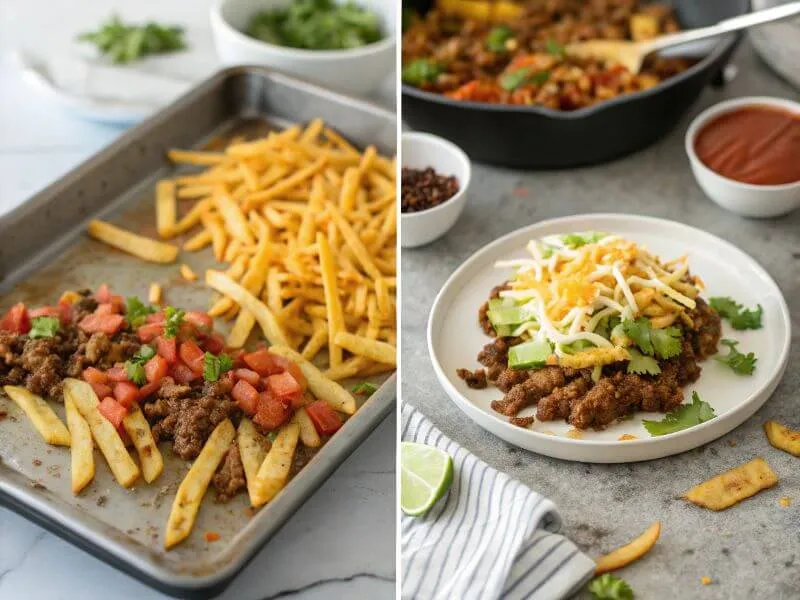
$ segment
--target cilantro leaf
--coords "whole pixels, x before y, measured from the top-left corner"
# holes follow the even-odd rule
[[[181,309],[177,309],[171,306],[167,306],[165,309],[165,316],[166,318],[164,326],[164,338],[167,339],[176,337],[185,315],[185,312]]]
[[[60,320],[56,317],[43,316],[32,319],[31,325],[31,329],[28,334],[29,338],[33,339],[54,337],[60,331]]]
[[[746,309],[729,297],[712,297],[709,301],[710,306],[714,309],[724,318],[729,320],[733,328],[739,330],[754,329],[758,329],[762,327],[762,321],[763,307],[759,304],[756,309]]]
[[[642,354],[638,351],[634,349],[629,349],[630,361],[627,366],[627,372],[629,373],[638,374],[657,375],[662,372],[657,361],[653,358]]]
[[[277,437],[277,433],[275,431],[271,431],[267,433],[266,436],[270,442],[274,442],[275,441]]]
[[[644,354],[651,356],[654,354],[654,350],[650,335],[651,329],[650,321],[644,317],[640,317],[634,321],[626,320],[622,323],[624,333],[635,343]]]
[[[126,298],[126,318],[131,327],[139,327],[144,324],[147,315],[154,313],[156,311],[153,307],[146,305],[138,298],[134,296]]]
[[[549,79],[550,75],[549,71],[542,71],[532,74],[530,68],[523,67],[515,71],[505,73],[500,77],[499,82],[500,86],[507,91],[513,91],[524,85],[529,84],[541,85]]]
[[[131,360],[125,362],[126,375],[130,381],[138,385],[143,385],[146,381],[146,375],[142,363]]]
[[[219,356],[215,356],[209,352],[204,353],[204,370],[203,375],[205,380],[211,382],[217,381],[222,373],[229,371],[232,367],[232,360],[227,354],[220,354]]]
[[[142,345],[132,359],[136,362],[143,364],[152,358],[156,354],[156,350],[152,346],[148,345]]]
[[[711,419],[716,417],[714,410],[711,406],[700,398],[696,391],[692,393],[692,404],[683,404],[666,414],[663,420],[659,421],[643,420],[642,424],[652,436],[658,436],[676,432],[698,425]]]
[[[507,25],[498,25],[490,30],[486,38],[486,47],[491,51],[497,53],[502,53],[506,51],[506,42],[513,37],[513,32]]]
[[[564,47],[553,39],[552,38],[547,40],[545,47],[546,52],[556,57],[563,59],[566,55],[566,51]]]
[[[439,75],[444,71],[443,67],[433,61],[425,59],[417,59],[409,63],[403,67],[401,74],[402,81],[411,85],[418,86],[428,83],[434,82]]]
[[[728,354],[715,356],[715,360],[730,367],[736,373],[742,375],[751,375],[754,370],[757,359],[752,351],[745,355],[737,350],[738,341],[728,339],[724,339],[720,342],[729,348]]]
[[[603,233],[588,231],[590,232],[578,233],[570,233],[561,236],[561,240],[568,248],[575,249],[585,245],[595,243],[606,237],[607,234]]]
[[[627,582],[611,573],[606,573],[593,579],[589,584],[587,589],[591,593],[594,600],[633,600],[634,596],[634,592]]]
[[[668,359],[680,354],[682,350],[682,335],[681,330],[676,327],[669,327],[661,329],[653,329],[651,332],[651,338],[656,354],[663,359]]]
[[[367,382],[362,382],[353,387],[352,392],[357,395],[361,395],[367,397],[371,396],[378,388],[374,384]]]

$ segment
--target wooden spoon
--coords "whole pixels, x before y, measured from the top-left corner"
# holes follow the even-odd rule
[[[652,39],[635,42],[624,40],[588,40],[567,45],[565,49],[568,55],[583,58],[595,58],[605,62],[621,64],[635,75],[640,71],[644,60],[650,53],[686,43],[705,39],[794,16],[800,14],[800,0],[724,20],[715,25],[661,36]]]

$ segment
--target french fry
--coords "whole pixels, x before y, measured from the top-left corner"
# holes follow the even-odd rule
[[[204,226],[210,233],[214,257],[218,261],[222,261],[227,243],[228,237],[218,217],[209,213],[202,215],[201,220]]]
[[[202,500],[214,474],[237,435],[231,420],[225,419],[214,430],[179,487],[171,509],[166,529],[164,543],[166,549],[170,549],[188,537],[193,527]]]
[[[294,457],[299,436],[299,425],[295,422],[289,422],[280,429],[257,473],[256,480],[256,497],[253,506],[260,506],[271,501],[286,484]]]
[[[296,363],[308,381],[308,386],[314,396],[325,401],[335,410],[349,414],[353,414],[356,409],[355,398],[337,383],[325,377],[321,371],[309,361],[305,359],[297,352],[284,346],[271,346],[270,352],[292,360]]]
[[[79,411],[70,397],[64,397],[67,424],[71,439],[71,484],[73,494],[78,495],[92,480],[95,473],[95,467],[93,453],[93,444],[91,431],[88,424]]]
[[[211,244],[212,240],[211,232],[207,230],[203,230],[186,241],[183,245],[184,250],[192,252],[200,250]]]
[[[196,273],[192,270],[190,266],[184,263],[180,265],[179,270],[181,275],[185,280],[190,281],[196,281],[197,277]]]
[[[63,446],[70,446],[70,432],[44,399],[29,392],[26,388],[15,386],[4,386],[4,391],[26,414],[43,439],[49,444]]]
[[[227,344],[232,348],[240,348],[244,346],[255,324],[255,317],[253,313],[247,310],[240,310],[236,320],[227,340]]]
[[[358,236],[344,217],[335,205],[329,204],[328,209],[337,228],[341,233],[351,250],[355,255],[365,272],[374,279],[382,276],[381,272],[375,264],[368,251]]]
[[[249,418],[243,416],[237,432],[237,439],[241,458],[245,474],[249,498],[252,506],[256,507],[259,499],[257,477],[259,469],[267,454],[264,438],[257,430]]]
[[[190,211],[182,218],[178,221],[173,229],[173,232],[176,236],[182,234],[188,231],[200,223],[202,215],[206,213],[212,205],[210,199],[204,199],[194,205]]]
[[[595,574],[598,575],[620,569],[639,559],[652,549],[660,535],[661,528],[661,524],[657,521],[650,526],[645,532],[628,544],[617,549],[597,559]]]
[[[247,196],[246,208],[250,208],[261,205],[270,199],[277,197],[301,184],[301,183],[310,178],[324,168],[327,163],[327,157],[321,157],[312,164],[298,171],[267,189]]]
[[[178,247],[142,236],[136,234],[105,222],[98,220],[91,220],[88,226],[88,234],[92,237],[122,251],[147,261],[158,263],[173,263],[178,255]]]
[[[251,245],[255,243],[252,233],[245,217],[239,205],[230,198],[227,194],[221,193],[216,196],[215,201],[216,206],[224,221],[228,230],[234,238],[247,245]]]
[[[335,337],[335,343],[340,347],[345,349],[358,356],[362,356],[371,360],[378,362],[392,365],[396,365],[396,349],[390,344],[365,337],[352,334],[344,331],[339,331]]]
[[[132,405],[128,413],[123,419],[123,425],[125,430],[135,447],[140,459],[143,477],[147,483],[151,483],[159,477],[163,470],[164,465],[162,456],[153,437],[150,427],[141,410],[136,403]]]
[[[332,367],[342,363],[342,351],[335,341],[336,335],[345,329],[344,317],[342,311],[335,268],[335,258],[330,248],[327,237],[318,232],[316,241],[319,248],[320,260],[320,265],[324,290],[328,324],[328,334],[329,360]]]
[[[299,436],[304,446],[311,448],[317,448],[321,446],[322,442],[320,437],[313,423],[304,408],[300,407],[295,413],[294,418],[296,421],[299,428]]]
[[[719,511],[728,508],[741,501],[775,485],[778,481],[777,476],[763,458],[759,457],[699,484],[686,492],[683,498],[699,506],[715,511]]]
[[[120,485],[127,488],[131,486],[139,476],[139,470],[127,451],[118,433],[113,426],[98,410],[98,399],[90,385],[83,381],[67,377],[64,381],[64,391],[65,397],[70,397],[89,425],[95,442],[105,457],[112,472]]]
[[[148,301],[152,304],[160,304],[162,299],[163,290],[161,285],[156,282],[150,283],[148,294]]]
[[[309,339],[302,351],[302,356],[308,360],[313,360],[325,344],[328,339],[328,329],[327,325],[324,325],[315,331]]]
[[[168,157],[173,163],[177,163],[204,166],[210,166],[217,165],[225,161],[227,157],[224,153],[205,152],[197,151],[189,151],[174,149],[168,150]]]
[[[775,421],[768,421],[764,423],[764,429],[769,442],[772,446],[795,456],[800,457],[800,431],[790,429]]]
[[[168,238],[172,236],[173,229],[176,223],[177,208],[176,189],[175,182],[170,180],[160,180],[156,186],[156,224],[158,234],[163,238]]]

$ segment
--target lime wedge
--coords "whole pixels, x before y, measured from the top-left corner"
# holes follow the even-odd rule
[[[401,492],[401,508],[403,512],[411,516],[418,516],[422,515],[444,496],[452,484],[453,476],[453,463],[450,456],[437,448],[411,442],[402,442],[400,446]]]

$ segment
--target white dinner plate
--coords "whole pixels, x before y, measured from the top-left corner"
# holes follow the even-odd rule
[[[786,303],[776,283],[756,261],[732,245],[706,232],[668,220],[619,214],[590,214],[543,221],[508,234],[478,251],[453,273],[434,301],[428,325],[429,352],[438,378],[448,395],[463,412],[479,425],[510,443],[554,458],[595,463],[616,463],[654,459],[690,450],[724,435],[748,419],[767,400],[781,379],[788,360],[791,322]],[[707,286],[703,297],[729,296],[748,307],[763,306],[763,326],[760,330],[735,331],[723,320],[723,338],[739,339],[741,352],[754,352],[759,360],[752,376],[737,375],[726,366],[712,359],[701,362],[702,374],[696,383],[684,389],[686,402],[694,390],[715,409],[717,417],[700,425],[668,435],[651,436],[640,423],[644,419],[663,419],[663,413],[637,413],[633,419],[616,422],[603,431],[588,430],[580,432],[580,439],[566,436],[571,426],[564,421],[536,422],[528,429],[509,424],[508,418],[491,410],[490,402],[503,396],[502,392],[492,386],[482,390],[471,389],[455,374],[458,368],[478,368],[477,355],[482,346],[491,341],[478,325],[478,311],[493,287],[505,281],[512,271],[493,267],[496,260],[526,257],[525,246],[529,240],[549,235],[588,230],[616,233],[645,246],[664,260],[688,254],[691,272],[701,277]],[[622,434],[633,434],[637,439],[623,442],[618,439]],[[533,414],[533,408],[520,414]]]

